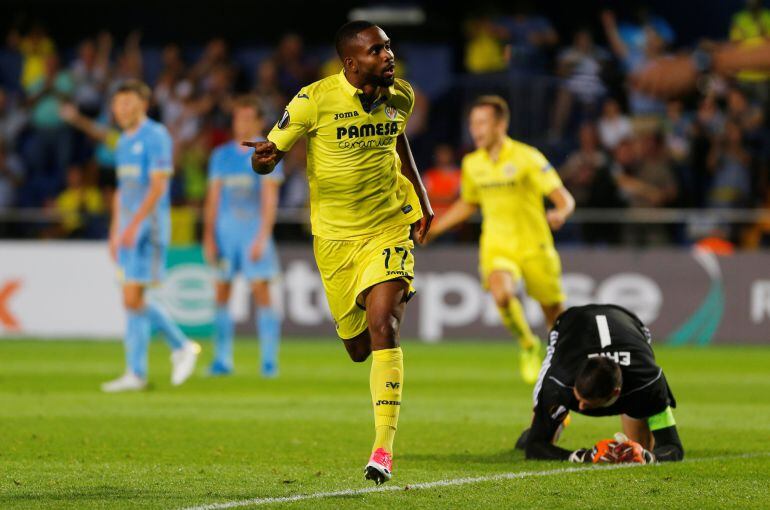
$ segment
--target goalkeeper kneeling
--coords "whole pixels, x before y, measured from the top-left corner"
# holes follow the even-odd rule
[[[531,427],[523,432],[515,447],[525,450],[526,459],[561,460],[582,463],[646,463],[683,460],[684,454],[672,411],[676,403],[662,370],[655,362],[649,330],[633,313],[615,305],[587,305],[568,309],[558,318],[550,334],[548,350],[534,392],[534,415]],[[556,446],[560,433],[569,421],[570,410],[589,416],[621,415],[623,432],[610,439],[601,440],[592,447],[572,451]]]

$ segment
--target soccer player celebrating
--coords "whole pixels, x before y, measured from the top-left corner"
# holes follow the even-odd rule
[[[233,323],[227,308],[233,276],[239,271],[250,281],[256,308],[256,328],[260,343],[262,376],[273,377],[277,375],[277,353],[280,336],[280,318],[271,304],[269,282],[279,271],[278,257],[272,235],[276,214],[279,188],[282,177],[281,163],[270,175],[257,175],[252,171],[250,161],[252,151],[234,140],[217,148],[212,154],[209,166],[209,185],[205,207],[204,230],[204,249],[207,260],[218,267],[218,281],[216,285],[215,358],[209,370],[212,375],[227,375],[233,370]],[[232,129],[235,140],[264,140],[261,136],[263,127],[262,112],[257,97],[243,96],[234,101],[232,115]]]
[[[162,331],[172,350],[171,360],[173,367],[171,383],[179,386],[192,374],[200,348],[198,344],[187,339],[160,304],[151,300],[145,300],[145,290],[147,286],[160,283],[165,269],[165,259],[170,233],[169,179],[172,172],[172,141],[164,126],[148,118],[146,114],[151,93],[149,87],[142,82],[130,80],[120,85],[113,96],[112,108],[115,119],[122,131],[116,150],[118,188],[115,194],[109,240],[110,254],[120,265],[123,282],[123,299],[128,318],[125,339],[126,373],[117,379],[103,384],[101,389],[106,392],[134,391],[146,388],[148,346],[152,328]]]
[[[492,293],[504,325],[520,343],[520,367],[523,380],[531,385],[537,378],[541,361],[540,340],[531,332],[516,292],[523,277],[527,293],[540,303],[549,328],[563,309],[564,296],[561,285],[561,263],[549,228],[559,230],[574,209],[574,199],[564,187],[554,168],[538,150],[508,137],[509,110],[506,102],[498,96],[482,96],[475,101],[470,112],[470,132],[477,149],[462,160],[461,197],[436,222],[428,236],[431,240],[471,217],[480,206],[483,218],[480,245],[480,269],[482,284]],[[548,198],[555,207],[545,212],[544,197]]]
[[[389,38],[381,28],[365,21],[352,21],[341,27],[336,36],[336,50],[343,63],[342,72],[302,88],[289,104],[265,142],[246,142],[255,149],[251,166],[258,173],[267,175],[300,137],[306,137],[314,253],[337,330],[352,360],[360,363],[372,355],[370,386],[373,403],[376,435],[370,460],[365,469],[365,476],[378,484],[391,479],[393,446],[403,391],[403,357],[398,337],[406,302],[413,293],[414,261],[410,225],[414,226],[414,238],[422,244],[429,228],[433,213],[415,165],[404,130],[414,105],[414,92],[406,81],[394,78],[394,56]]]
[[[534,392],[534,415],[531,428],[524,431],[517,443],[517,448],[525,450],[527,459],[563,460],[600,463],[634,462],[644,463],[682,460],[684,454],[671,409],[676,403],[662,370],[656,363],[649,330],[635,315],[621,307],[612,305],[588,305],[569,309],[559,317],[551,333],[546,355]],[[591,449],[566,450],[555,445],[570,410],[589,416],[621,415],[623,434],[599,442]]]

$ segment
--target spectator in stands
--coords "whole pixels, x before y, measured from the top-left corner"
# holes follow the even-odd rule
[[[95,143],[94,160],[97,166],[98,177],[97,178],[99,186],[105,194],[104,203],[111,203],[112,193],[116,186],[115,163],[115,151],[120,134],[119,130],[102,115],[98,120],[93,120],[79,112],[76,106],[70,103],[64,103],[60,109],[60,115],[64,121],[77,130],[83,133]]]
[[[712,184],[708,194],[708,206],[714,208],[735,208],[748,206],[751,192],[750,156],[744,147],[741,128],[735,120],[728,120],[725,124],[724,135],[713,144],[708,160],[709,169],[713,174]]]
[[[465,51],[465,68],[469,73],[476,74],[499,72],[507,68],[510,57],[510,48],[505,43],[508,35],[505,29],[494,24],[489,17],[481,17],[468,20],[465,25],[466,44]]]
[[[255,79],[255,84],[252,92],[260,98],[260,103],[263,107],[264,111],[265,127],[272,128],[279,119],[287,102],[287,97],[281,92],[278,80],[278,69],[272,58],[266,58],[261,61],[257,68]],[[336,69],[335,74],[340,71],[339,62],[339,58],[335,55]]]
[[[127,35],[122,48],[118,55],[111,79],[107,89],[107,96],[111,97],[114,91],[123,82],[130,79],[143,80],[143,62],[141,48],[141,40],[142,34],[138,31],[132,31]]]
[[[676,178],[664,151],[662,134],[657,132],[643,134],[633,139],[627,139],[620,142],[615,148],[615,163],[612,172],[622,196],[632,208],[659,208],[669,206],[676,200],[678,191]],[[637,245],[666,242],[670,238],[666,225],[645,224],[629,225],[625,230],[627,241]]]
[[[104,32],[99,35],[98,42],[92,39],[87,39],[81,43],[78,49],[78,55],[70,67],[70,73],[74,82],[74,89],[73,98],[80,112],[90,117],[96,117],[101,111],[104,101],[104,93],[106,89],[109,72],[109,59],[112,46],[112,39],[109,33]]]
[[[689,157],[690,149],[690,140],[693,135],[693,121],[691,117],[684,109],[684,105],[681,100],[674,99],[667,102],[666,115],[663,121],[663,128],[666,146],[670,155],[675,161],[680,162],[684,161]]]
[[[424,172],[423,181],[436,217],[440,217],[454,202],[459,197],[461,182],[461,172],[458,166],[454,150],[450,144],[440,144],[434,150],[434,165]]]
[[[647,6],[642,5],[637,8],[634,16],[635,22],[624,21],[618,22],[618,31],[621,38],[631,53],[639,55],[643,55],[647,44],[648,29],[650,29],[660,36],[666,45],[670,45],[674,42],[675,36],[673,28],[665,19],[658,15],[653,14]]]
[[[762,109],[759,105],[749,103],[745,93],[739,88],[733,87],[728,92],[726,98],[727,113],[727,118],[737,124],[746,136],[752,139],[760,136],[760,131],[762,130],[764,122],[764,115]]]
[[[644,48],[643,52],[636,52],[625,43],[621,37],[613,11],[604,11],[600,17],[611,49],[615,55],[622,63],[629,74],[639,71],[645,67],[648,62],[664,55],[665,41],[652,25],[645,26]],[[632,116],[662,116],[665,110],[665,104],[658,98],[645,94],[633,88],[629,93],[629,108]]]
[[[280,41],[273,57],[276,66],[279,86],[284,95],[291,97],[297,93],[301,87],[308,83],[316,80],[317,74],[316,64],[304,53],[304,42],[301,36],[295,33],[287,33]]]
[[[17,138],[24,128],[27,122],[28,118],[27,112],[19,105],[15,98],[9,94],[2,88],[0,88],[0,137],[4,142],[6,146],[12,149],[17,147]]]
[[[505,41],[507,47],[506,52],[509,65],[515,67],[535,70],[545,68],[547,55],[551,49],[555,48],[559,41],[558,34],[546,17],[533,13],[533,6],[528,2],[518,2],[516,12],[509,16],[505,16],[495,19],[494,24],[504,29]]]
[[[230,65],[229,54],[227,43],[221,38],[214,38],[207,43],[200,57],[190,70],[189,75],[189,79],[194,83],[200,83],[204,89],[207,87],[206,82],[212,71],[222,66],[226,66]]]
[[[27,90],[46,77],[47,62],[55,53],[55,46],[44,27],[39,23],[35,23],[26,35],[21,35],[18,30],[12,29],[9,33],[7,39],[9,47],[18,51],[22,57],[22,66],[20,78],[20,84],[23,90]]]
[[[208,156],[211,148],[209,141],[209,132],[202,131],[189,143],[185,143],[179,152],[178,163],[178,173],[182,183],[183,197],[181,197],[184,204],[192,206],[202,206],[206,191],[206,180]]]
[[[67,186],[59,195],[52,205],[54,210],[60,214],[61,220],[59,224],[52,233],[55,237],[76,238],[93,237],[91,230],[94,224],[94,216],[102,215],[106,212],[101,194],[97,187],[87,182],[83,169],[79,166],[73,165],[67,169]]]
[[[565,186],[575,198],[577,208],[581,209],[610,208],[619,208],[624,206],[618,192],[617,185],[610,172],[610,159],[600,146],[596,126],[589,122],[584,122],[579,129],[579,149],[570,155],[559,171],[562,180]],[[619,229],[617,223],[604,224],[591,222],[581,225],[581,239],[590,244],[603,243],[616,243],[619,238]]]
[[[770,9],[763,8],[762,0],[746,0],[746,8],[733,16],[729,32],[730,40],[749,48],[763,43],[770,39]],[[763,71],[743,70],[736,75],[742,88],[749,93],[751,98],[758,101],[767,108],[770,101],[770,73]]]
[[[595,125],[589,122],[584,122],[579,129],[579,149],[568,156],[565,162],[558,171],[565,186],[575,198],[576,206],[581,208],[592,207],[591,203],[598,198],[595,194],[594,189],[596,182],[611,177],[608,171],[609,159],[605,152],[601,150]]]
[[[24,169],[22,161],[19,157],[8,150],[8,146],[0,137],[0,210],[6,210],[16,206],[16,193],[21,184],[24,177]]]
[[[681,100],[674,99],[667,102],[666,116],[663,121],[662,126],[665,147],[678,182],[679,194],[679,206],[690,207],[696,203],[696,194],[695,180],[692,169],[691,160],[691,149],[694,132],[692,115],[684,110],[684,105]]]
[[[58,56],[52,55],[47,59],[45,75],[27,88],[27,102],[30,108],[30,125],[32,129],[32,138],[25,158],[28,162],[30,174],[27,184],[31,186],[29,198],[33,205],[43,203],[46,199],[54,197],[64,185],[64,172],[72,159],[73,151],[73,141],[72,132],[60,115],[60,108],[63,102],[70,100],[74,91],[74,84],[72,78],[68,72],[60,70]]]
[[[558,91],[555,105],[552,137],[557,139],[561,137],[562,131],[569,120],[570,115],[573,110],[573,102],[578,104],[581,121],[587,118],[595,118],[597,114],[598,104],[607,91],[601,77],[602,68],[609,55],[602,49],[595,45],[590,30],[582,29],[575,33],[572,45],[561,52],[558,57],[556,73],[563,80]]]
[[[623,114],[620,105],[616,99],[610,97],[604,102],[600,119],[598,124],[599,134],[602,146],[609,151],[613,151],[621,140],[627,139],[631,137],[633,133],[633,129],[629,118]]]
[[[162,67],[153,91],[153,95],[158,107],[161,120],[165,125],[176,117],[181,106],[177,96],[177,88],[180,83],[186,83],[189,88],[189,82],[185,81],[185,65],[181,55],[181,50],[177,44],[173,43],[167,45],[163,48],[161,57]]]

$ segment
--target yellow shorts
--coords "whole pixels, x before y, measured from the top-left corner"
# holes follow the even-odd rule
[[[411,283],[414,277],[414,244],[409,237],[410,225],[403,225],[387,229],[373,237],[359,240],[331,240],[315,237],[313,243],[315,257],[338,335],[343,340],[350,339],[362,333],[367,327],[366,313],[363,300],[363,293],[376,284],[397,279],[402,279],[410,283],[406,300],[415,293]]]
[[[517,283],[523,278],[526,286],[527,294],[543,305],[551,305],[564,302],[565,298],[561,283],[561,262],[556,249],[550,246],[528,251],[522,255],[514,253],[502,246],[487,246],[480,249],[480,272],[484,288],[488,287],[489,275],[494,271],[501,270],[510,272]]]

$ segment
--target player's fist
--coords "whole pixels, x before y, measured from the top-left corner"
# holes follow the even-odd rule
[[[613,463],[617,463],[618,461],[616,450],[618,443],[613,439],[605,439],[596,443],[592,451],[592,461],[594,464]]]
[[[547,221],[550,227],[553,231],[557,231],[565,224],[566,220],[565,214],[560,211],[555,209],[547,210],[546,217]]]
[[[277,162],[279,153],[275,144],[269,141],[243,141],[241,145],[254,148],[254,152],[251,157],[251,162],[253,170],[260,174],[267,174],[271,172]]]

